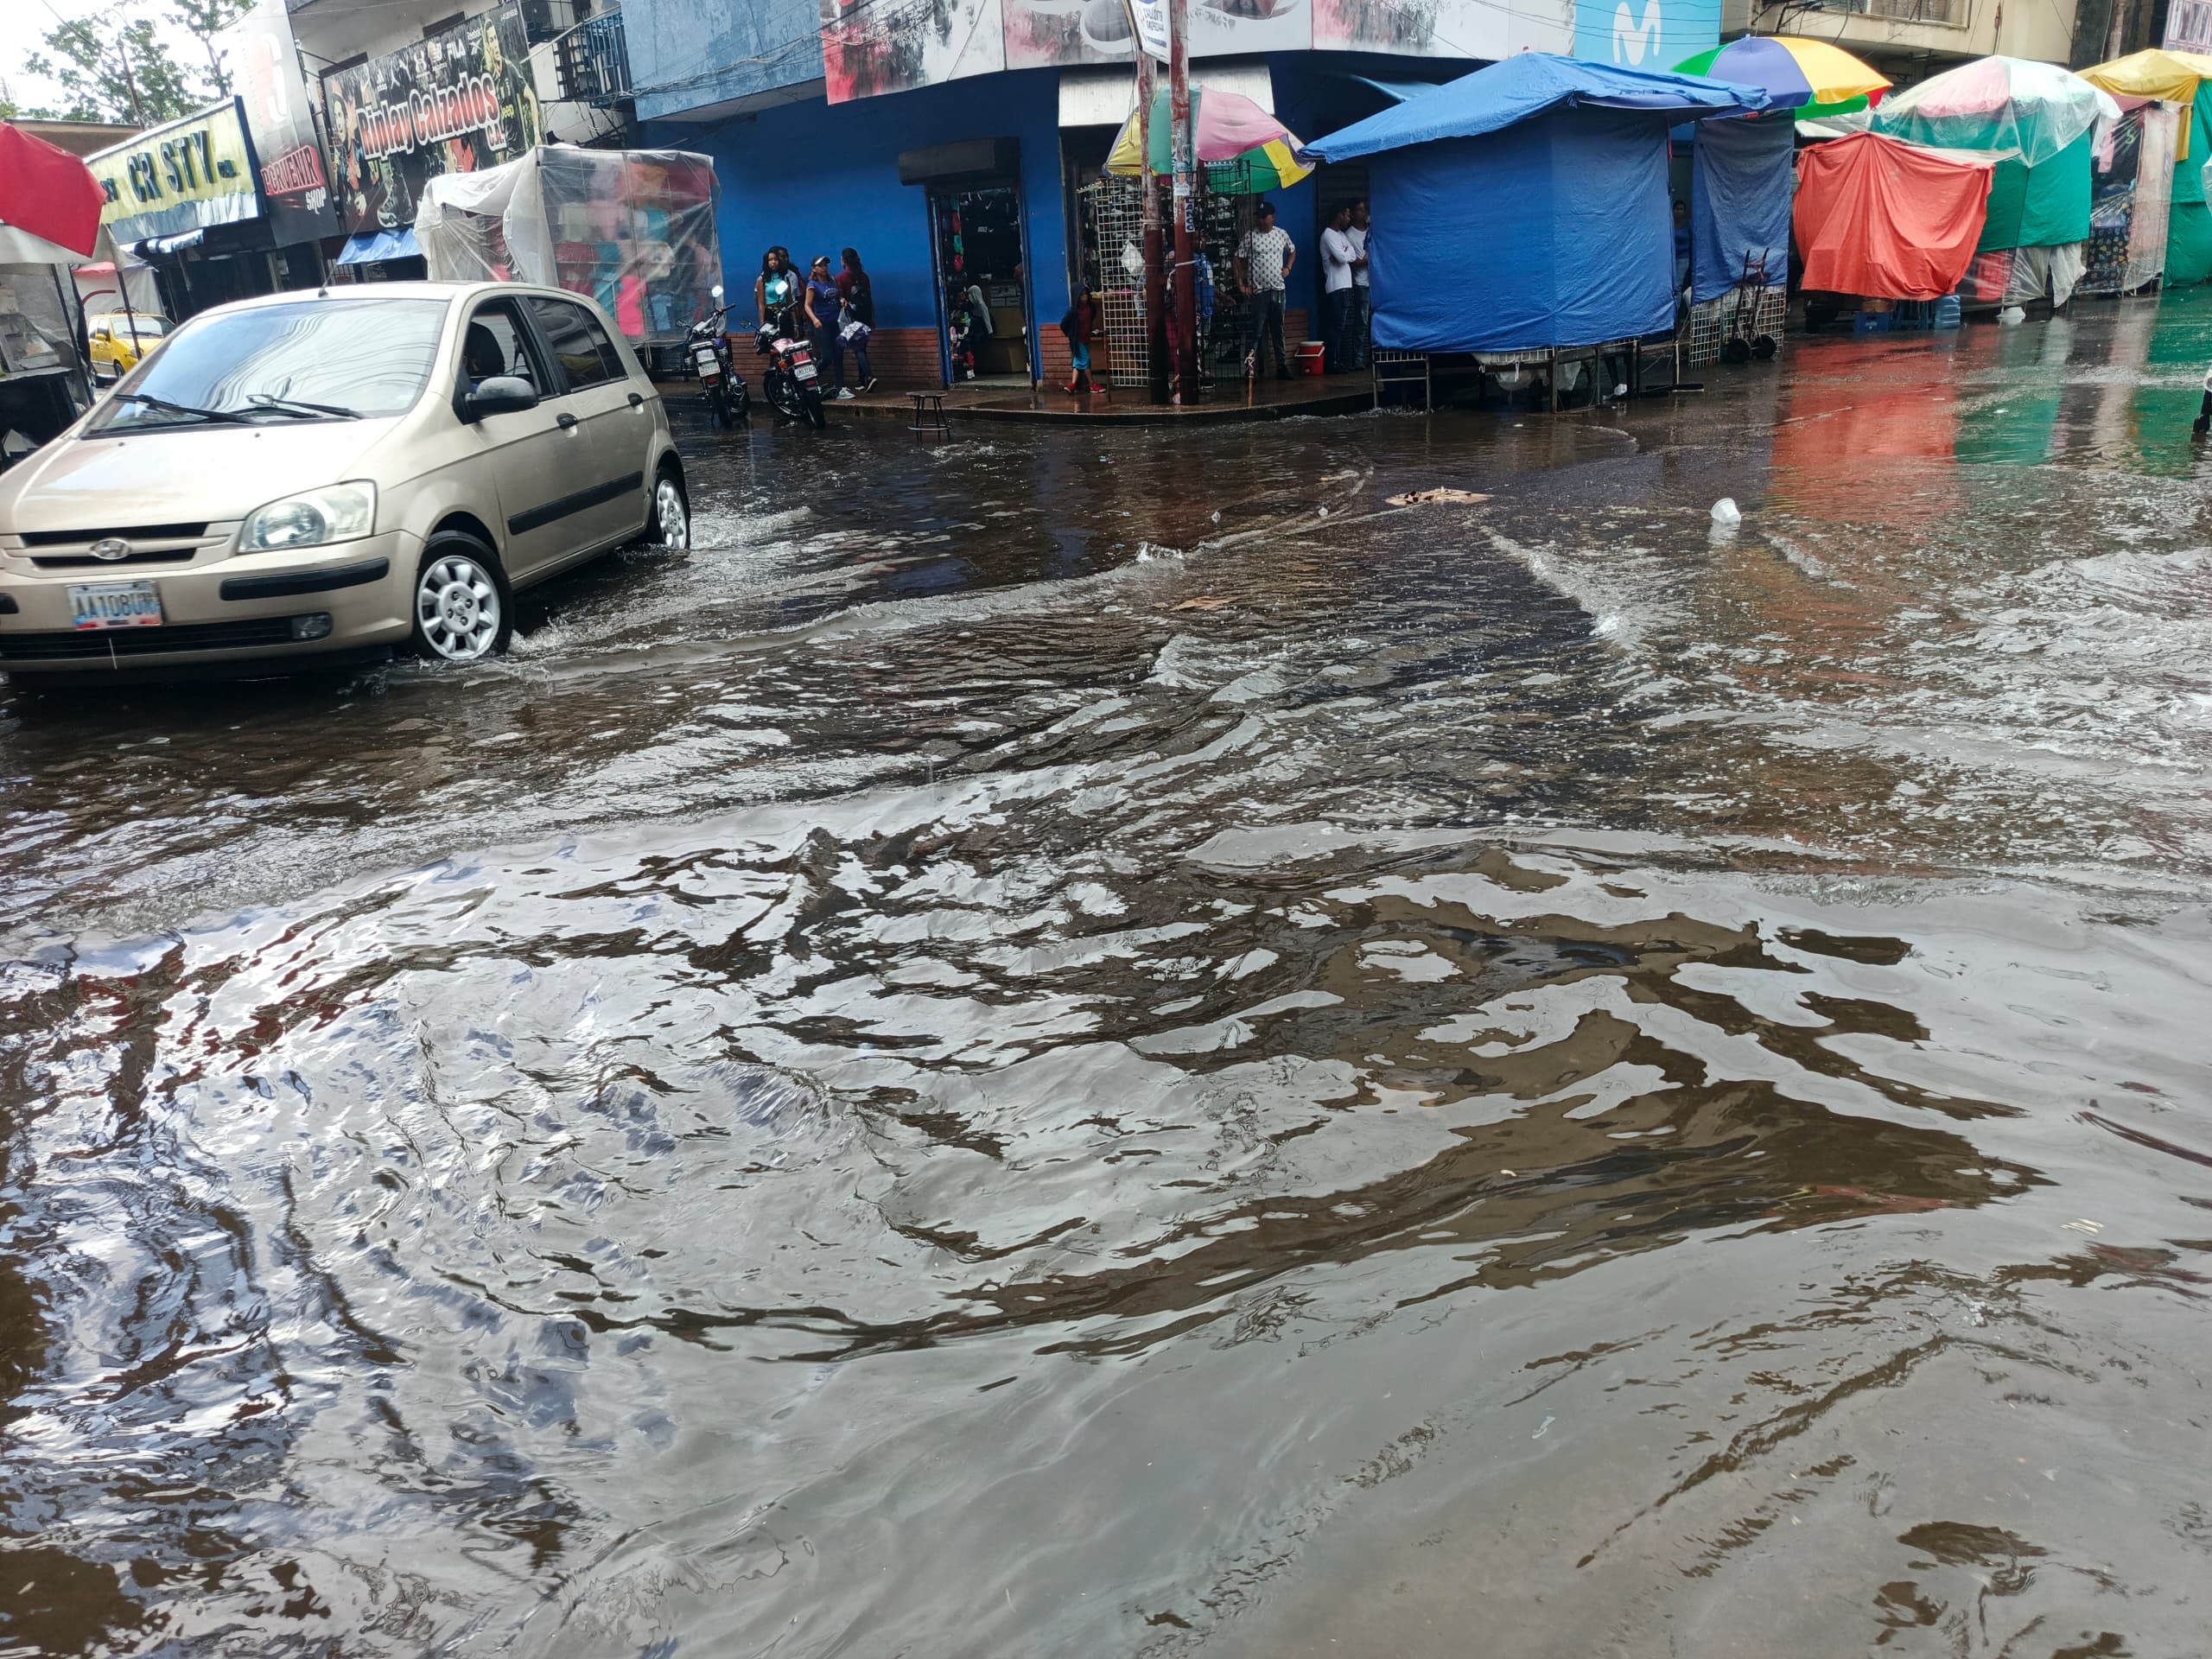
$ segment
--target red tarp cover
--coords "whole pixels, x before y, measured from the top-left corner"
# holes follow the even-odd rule
[[[0,121],[0,221],[77,252],[91,255],[96,245],[104,197],[102,188],[83,161],[53,145]]]
[[[1802,153],[1793,216],[1795,233],[1804,264],[1802,286],[1807,289],[1880,298],[1927,300],[1949,294],[1961,281],[1982,233],[1993,163],[1956,159],[1868,131],[1814,145]]]

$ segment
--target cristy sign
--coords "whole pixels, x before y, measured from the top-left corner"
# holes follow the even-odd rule
[[[154,130],[89,158],[87,164],[105,196],[101,219],[118,243],[130,243],[258,218],[262,211],[254,156],[237,99]]]

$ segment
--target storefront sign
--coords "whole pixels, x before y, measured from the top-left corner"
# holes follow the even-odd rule
[[[431,177],[504,163],[541,142],[542,123],[529,67],[524,20],[515,0],[385,57],[324,77],[324,92],[345,227],[352,234],[411,226],[423,185]]]
[[[234,98],[202,112],[156,129],[90,158],[87,163],[106,197],[101,219],[118,242],[125,244],[259,218],[263,213],[253,156],[238,101]]]
[[[319,240],[337,232],[338,221],[284,0],[261,0],[217,37],[241,101],[260,170],[260,179],[273,240],[280,245]]]

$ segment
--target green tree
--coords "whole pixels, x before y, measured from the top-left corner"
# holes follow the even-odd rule
[[[165,19],[195,41],[208,60],[207,77],[178,60],[150,18],[121,18],[113,13],[62,23],[45,36],[45,51],[26,57],[26,70],[57,83],[63,95],[57,105],[29,111],[34,118],[152,124],[188,113],[229,92],[230,79],[213,36],[246,8],[245,0],[180,0]]]

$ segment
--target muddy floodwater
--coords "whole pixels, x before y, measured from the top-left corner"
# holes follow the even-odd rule
[[[0,700],[0,1656],[2203,1656],[2212,1638],[2212,455],[2188,437],[2212,334],[2203,293],[1929,340],[1792,341],[1781,365],[1713,371],[1706,393],[1588,416],[1377,416],[1154,435],[962,424],[941,444],[892,425],[686,435],[700,546],[611,560],[529,599],[513,654],[472,672],[404,664],[336,682]],[[1387,497],[1443,485],[1491,499],[1397,509]]]

